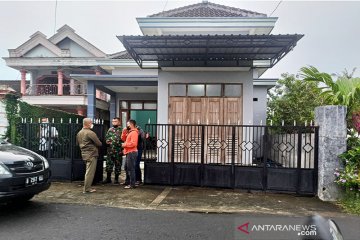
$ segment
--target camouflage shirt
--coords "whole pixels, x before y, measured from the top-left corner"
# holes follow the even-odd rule
[[[122,144],[121,135],[122,130],[121,127],[116,127],[118,128],[111,127],[107,132],[105,137],[107,145],[109,143],[108,154],[118,155],[117,154],[122,153],[122,149],[121,144]]]

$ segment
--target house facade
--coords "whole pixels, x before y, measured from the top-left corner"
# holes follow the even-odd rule
[[[275,85],[276,79],[260,79],[261,75],[284,57],[293,48],[303,35],[270,35],[277,21],[277,17],[268,17],[264,14],[203,1],[203,2],[136,19],[143,34],[142,36],[117,36],[126,50],[113,54],[106,54],[78,35],[67,25],[61,27],[55,35],[48,38],[40,32],[35,33],[30,39],[17,48],[9,51],[9,57],[4,58],[7,65],[20,71],[22,99],[31,104],[53,107],[94,118],[103,118],[107,119],[117,116],[121,116],[123,124],[130,118],[134,118],[143,127],[146,123],[242,125],[265,124],[266,118],[266,98],[267,90]],[[31,79],[26,79],[27,72]],[[25,80],[31,80],[28,85]]]

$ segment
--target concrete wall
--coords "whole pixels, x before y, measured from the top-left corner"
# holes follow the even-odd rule
[[[341,169],[343,168],[338,156],[346,151],[347,147],[347,135],[346,114],[347,110],[345,106],[323,106],[315,108],[315,122],[319,127],[319,156],[318,167],[319,165],[318,174],[318,197],[324,201],[335,201],[340,199],[342,195],[342,189],[334,182],[335,178],[334,172],[336,168]]]
[[[185,72],[165,71],[159,70],[158,81],[158,123],[168,123],[168,89],[169,83],[243,83],[243,124],[253,124],[253,76],[251,71],[247,72],[203,72],[205,71],[197,72]]]
[[[253,93],[253,98],[257,98],[257,101],[254,100],[253,103],[253,121],[254,125],[260,125],[261,121],[263,125],[266,125],[266,117],[267,97],[267,86],[254,86]]]

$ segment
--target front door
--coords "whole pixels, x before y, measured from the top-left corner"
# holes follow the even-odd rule
[[[235,98],[213,97],[209,98],[203,97],[169,97],[169,117],[170,123],[177,124],[188,124],[195,125],[199,124],[206,125],[237,125],[242,123],[242,97]],[[210,164],[220,164],[231,163],[232,155],[231,141],[232,135],[232,128],[225,126],[210,126],[205,128],[204,134],[205,138],[204,144],[206,145],[205,151],[204,162]],[[181,126],[177,126],[175,133],[175,162],[189,162],[200,163],[201,159],[200,155],[201,145],[201,128],[196,126],[192,127],[190,131],[183,131]],[[240,142],[242,133],[237,132],[235,137],[236,145]],[[240,161],[240,156],[236,156],[236,160]],[[239,154],[236,147],[235,154]]]

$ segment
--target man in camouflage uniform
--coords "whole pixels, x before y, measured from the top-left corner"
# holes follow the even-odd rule
[[[115,168],[115,172],[114,170],[115,176],[114,183],[119,185],[119,177],[121,170],[122,160],[122,156],[123,156],[121,144],[122,144],[121,135],[122,130],[120,126],[121,121],[120,118],[117,117],[113,118],[112,123],[113,127],[110,128],[107,132],[106,137],[105,135],[106,142],[108,145],[106,160],[106,167],[107,177],[105,181],[102,182],[105,183],[111,183],[111,176],[114,166]]]

